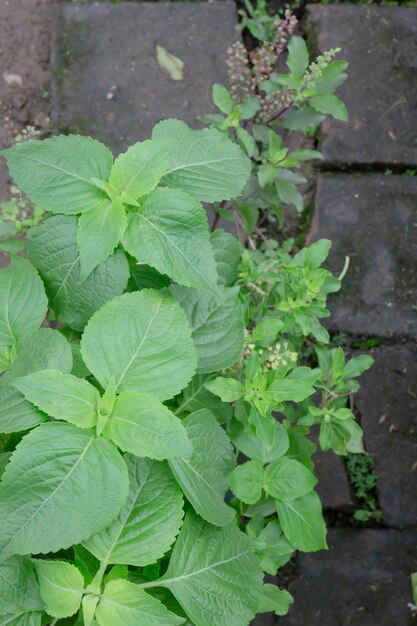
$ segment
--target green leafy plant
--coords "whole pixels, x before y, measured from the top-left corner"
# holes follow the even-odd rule
[[[346,463],[349,475],[350,481],[354,489],[355,495],[361,506],[354,512],[354,518],[359,522],[366,523],[372,520],[381,521],[381,512],[378,505],[376,490],[377,476],[375,470],[375,463],[372,457],[366,454],[349,454],[346,459]]]
[[[252,174],[241,197],[230,202],[224,201],[214,207],[220,218],[235,219],[242,233],[251,234],[256,227],[260,217],[283,224],[284,206],[293,205],[300,213],[305,206],[299,187],[307,183],[305,166],[309,161],[323,158],[319,151],[309,148],[295,150],[284,146],[291,131],[302,131],[308,135],[313,134],[327,113],[341,121],[348,119],[346,108],[333,92],[346,80],[348,63],[333,59],[341,50],[331,49],[311,63],[306,43],[301,36],[291,36],[298,22],[290,10],[286,10],[284,18],[274,18],[262,34],[266,40],[250,54],[239,41],[228,50],[229,89],[219,83],[213,86],[213,101],[221,113],[205,115],[204,120],[241,146],[253,163]],[[278,64],[285,55],[289,72],[284,74],[277,72]]]
[[[115,159],[101,142],[82,136],[63,136],[20,144],[3,151],[14,181],[35,205],[45,210],[43,222],[30,231],[27,259],[14,256],[9,266],[0,271],[0,365],[0,443],[0,611],[7,623],[37,625],[69,618],[72,624],[143,625],[246,626],[258,611],[284,615],[293,599],[287,591],[263,582],[264,573],[274,574],[297,550],[312,551],[326,548],[326,535],[312,459],[311,427],[320,425],[320,447],[341,453],[361,451],[361,431],[348,404],[358,377],[373,361],[364,355],[346,361],[342,349],[325,347],[329,337],[319,320],[329,315],[325,297],[340,288],[340,281],[322,268],[331,244],[324,239],[294,254],[291,240],[282,247],[267,238],[258,249],[241,245],[236,237],[219,229],[210,234],[203,204],[234,201],[251,176],[251,161],[242,149],[217,129],[192,130],[176,119],[158,123],[150,140],[136,144]],[[55,328],[42,326],[46,317],[54,320]]]

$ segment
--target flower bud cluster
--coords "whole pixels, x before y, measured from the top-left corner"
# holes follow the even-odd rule
[[[295,363],[298,357],[297,353],[290,350],[288,342],[284,341],[283,343],[276,343],[275,346],[269,346],[268,351],[269,353],[266,358],[265,365],[268,369],[276,370],[281,366],[286,366],[290,363]],[[263,354],[263,350],[258,351],[261,357]]]

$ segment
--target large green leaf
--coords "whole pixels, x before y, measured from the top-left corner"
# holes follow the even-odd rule
[[[124,392],[117,397],[111,414],[103,430],[103,435],[114,442],[120,449],[134,454],[139,457],[147,457],[159,460],[191,455],[192,448],[185,429],[181,421],[165,406],[155,397],[148,393]]]
[[[50,304],[59,320],[78,330],[82,330],[91,315],[107,301],[124,292],[129,276],[129,270],[127,260],[123,252],[119,250],[112,256],[95,268],[83,283],[80,279],[80,264],[76,241],[77,237],[77,219],[72,216],[55,216],[48,219],[32,233],[28,251],[30,259],[40,273],[44,281]]]
[[[92,317],[85,330],[81,343],[81,350],[84,361],[103,387],[107,387],[113,376],[118,391],[132,391],[149,392],[162,400],[170,398],[181,390],[188,383],[195,371],[196,363],[196,353],[192,342],[190,329],[183,311],[169,293],[153,290],[144,290],[115,298],[104,306]]]
[[[119,192],[123,192],[132,198],[136,199],[148,193],[155,188],[165,172],[167,171],[169,158],[167,149],[162,147],[158,142],[148,140],[143,142],[139,142],[133,145],[124,153],[118,156],[113,165],[110,175],[109,181]]]
[[[207,216],[201,204],[189,195],[179,190],[157,188],[145,197],[140,208],[130,213],[127,231],[123,242],[127,251],[139,260],[156,268],[160,273],[168,275],[178,283],[215,292],[217,281],[217,272],[209,237]]]
[[[192,330],[192,338],[198,354],[198,363],[197,372],[206,373],[217,371],[233,365],[241,355],[244,343],[244,327],[243,308],[238,296],[239,288],[219,288],[218,293],[215,295],[194,289],[175,285],[170,288],[171,292],[184,309]]]
[[[122,238],[126,228],[127,222],[125,210],[120,199],[117,198],[112,201],[108,200],[103,200],[101,204],[94,208],[82,214],[78,221],[77,247],[79,252],[81,269],[80,274],[80,280],[84,281],[88,276],[101,262],[105,262],[112,253]]]
[[[104,198],[104,193],[92,182],[92,178],[107,180],[109,175],[112,163],[112,155],[104,145],[94,139],[77,135],[62,136],[42,140],[21,143],[1,152],[8,162],[10,174],[19,188],[34,202],[46,210],[54,213],[77,214],[95,207]]]
[[[169,461],[170,466],[178,482],[197,513],[212,524],[223,526],[229,523],[235,516],[234,510],[227,506],[223,499],[228,488],[229,476],[235,464],[233,449],[227,436],[210,411],[202,409],[186,417],[182,422],[187,432],[193,447],[193,455],[189,458],[177,458]]]
[[[144,566],[155,562],[167,552],[179,531],[183,517],[183,504],[182,493],[167,465],[161,462],[137,458],[127,453],[124,458],[128,467],[130,488],[128,498],[117,519],[113,521],[109,527],[85,541],[83,545],[101,561],[111,564],[127,564],[137,566]]]
[[[10,433],[28,430],[48,420],[46,415],[26,400],[22,394],[10,384],[5,383],[0,385],[0,433]]]
[[[248,539],[238,528],[234,521],[223,529],[213,526],[205,522],[189,510],[176,542],[166,574],[156,584],[169,588],[196,626],[247,626],[256,613],[263,577],[259,562],[253,553]]]
[[[41,626],[43,612],[21,612],[5,615],[0,616],[0,626]]]
[[[237,238],[221,229],[216,229],[210,236],[210,242],[213,249],[219,277],[218,280],[219,284],[229,288],[234,285],[238,277],[238,268],[241,256],[240,244]]]
[[[75,614],[80,607],[84,588],[84,580],[80,571],[73,564],[62,561],[42,560],[36,560],[34,561],[40,589],[40,593],[45,605],[47,613],[53,617],[62,618],[69,617]]]
[[[172,188],[184,190],[200,201],[211,202],[231,199],[240,195],[250,175],[251,163],[242,150],[224,135],[214,129],[192,130],[182,121],[173,119],[160,122],[153,130],[152,138],[159,141],[168,148],[170,156],[168,172],[162,179],[162,184]]]
[[[33,565],[31,561],[28,557],[18,556],[12,556],[0,564],[0,614],[12,613],[18,613],[21,611],[38,611],[43,609],[43,604],[39,594],[39,589],[33,569]]]
[[[96,618],[100,626],[115,626],[119,624],[125,626],[175,626],[184,623],[186,620],[169,611],[161,602],[147,593],[136,585],[126,580],[114,580],[107,583],[96,610]]]
[[[323,518],[321,505],[319,497],[314,491],[306,495],[295,500],[284,502],[276,501],[278,518],[284,533],[289,542],[297,549],[306,552],[316,551],[327,548],[326,537],[326,526]]]
[[[93,428],[97,422],[100,395],[96,388],[87,381],[68,374],[64,374],[57,370],[51,370],[47,369],[32,373],[25,377],[17,379],[12,383],[30,402],[53,418],[70,422],[81,428]]]
[[[118,514],[126,499],[128,490],[128,475],[126,465],[116,448],[103,438],[97,438],[89,431],[81,430],[69,424],[53,422],[38,427],[25,436],[14,452],[7,466],[0,485],[0,558],[4,559],[13,554],[20,554],[53,552],[80,542],[108,525]]]
[[[46,316],[47,308],[47,300],[43,284],[35,268],[27,260],[15,256],[7,268],[0,270],[0,346],[7,346],[12,344],[26,333],[38,328]]]

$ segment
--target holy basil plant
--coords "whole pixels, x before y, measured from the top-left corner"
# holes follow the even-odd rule
[[[251,165],[241,148],[215,129],[192,130],[179,120],[158,123],[150,140],[136,144],[115,159],[102,143],[83,136],[61,136],[19,144],[3,152],[15,183],[44,212],[45,220],[31,232],[27,258],[15,257],[0,273],[0,466],[0,620],[2,624],[34,626],[66,620],[66,624],[110,626],[247,626],[258,611],[285,614],[292,599],[289,593],[263,581],[264,572],[272,574],[289,560],[295,549],[310,551],[326,548],[326,533],[311,458],[315,447],[308,438],[310,427],[319,424],[321,445],[342,454],[360,447],[361,433],[346,400],[358,386],[354,380],[370,363],[366,356],[345,361],[342,350],[327,348],[328,335],[317,320],[327,315],[326,294],[339,289],[339,281],[321,267],[330,245],[322,240],[294,257],[271,241],[265,249],[244,250],[235,237],[221,230],[209,233],[205,203],[228,201],[240,195],[250,176]],[[317,344],[317,367],[299,364],[303,341],[310,336]]]

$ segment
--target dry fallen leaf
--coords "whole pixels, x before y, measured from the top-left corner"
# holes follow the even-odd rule
[[[170,53],[166,49],[161,46],[157,45],[156,47],[157,57],[158,62],[161,68],[168,72],[168,73],[173,80],[183,80],[183,73],[184,63],[181,59]]]
[[[12,73],[4,72],[3,75],[5,81],[8,85],[12,86],[16,85],[21,86],[23,86],[23,80],[21,75],[16,73]]]

